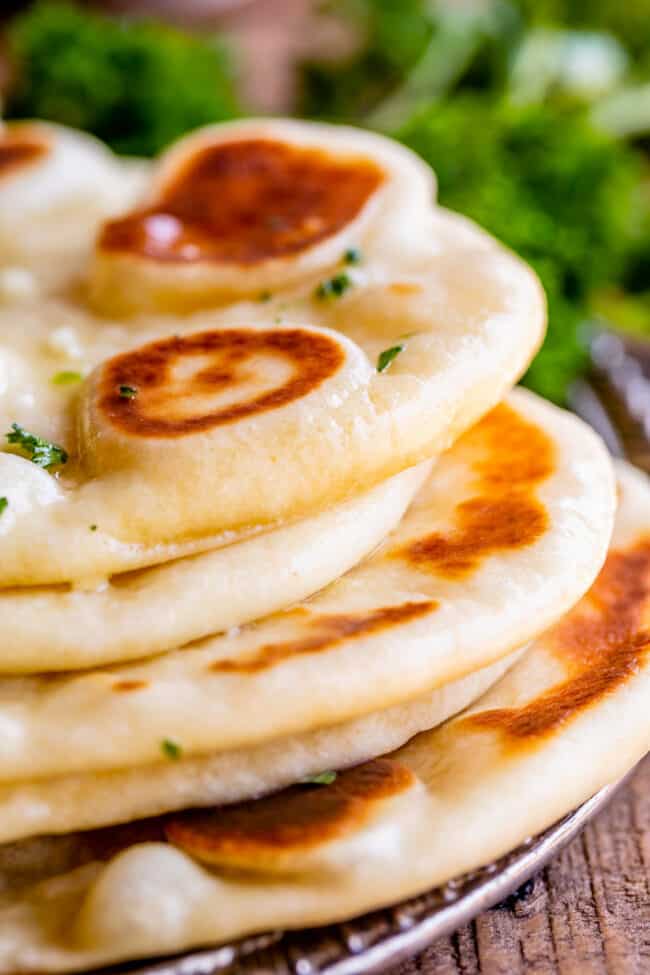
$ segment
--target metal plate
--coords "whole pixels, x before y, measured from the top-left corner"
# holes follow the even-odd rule
[[[215,949],[203,950],[151,963],[120,966],[110,971],[137,975],[211,975],[215,973],[246,975],[269,973],[276,975],[358,975],[377,972],[421,951],[438,938],[445,936],[513,893],[535,874],[571,840],[612,798],[629,776],[608,786],[542,834],[528,841],[499,860],[399,905],[373,912],[348,922],[314,929],[273,933],[244,939]]]

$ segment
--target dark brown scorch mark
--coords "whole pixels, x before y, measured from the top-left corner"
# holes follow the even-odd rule
[[[0,132],[0,180],[5,177],[40,160],[50,151],[50,143],[43,133],[32,127],[24,126],[16,126]]]
[[[131,435],[146,437],[176,437],[205,431],[286,405],[311,393],[340,368],[345,355],[335,340],[324,334],[299,329],[261,330],[239,328],[212,331],[160,340],[115,357],[105,364],[98,385],[98,408],[113,426]],[[174,416],[174,408],[187,406],[193,396],[203,397],[228,391],[255,377],[246,362],[257,355],[273,356],[290,366],[290,376],[275,388],[208,412]],[[197,371],[180,382],[174,379],[173,368],[185,360],[197,359]],[[134,395],[126,397],[121,392],[125,387],[134,390]]]
[[[208,666],[211,671],[222,673],[249,673],[266,669],[291,657],[328,650],[348,640],[369,635],[394,626],[407,623],[435,610],[438,605],[432,601],[420,601],[382,608],[360,615],[350,614],[315,616],[305,622],[306,634],[298,639],[266,644],[259,648],[254,656],[242,660],[234,659],[217,660]]]
[[[455,511],[456,527],[448,533],[435,533],[413,542],[395,554],[421,569],[457,579],[477,569],[483,559],[498,552],[518,549],[531,545],[541,537],[548,528],[548,515],[545,508],[535,495],[535,488],[553,473],[555,464],[554,445],[542,429],[525,419],[509,406],[501,404],[461,440],[455,449],[480,458],[471,462],[476,474],[476,495],[457,504]]]
[[[380,803],[401,794],[414,784],[416,778],[411,771],[396,761],[379,758],[338,774],[335,782],[326,787],[318,785],[300,785],[289,788],[275,795],[226,807],[206,810],[191,810],[169,818],[166,827],[168,840],[199,860],[215,864],[245,865],[252,860],[253,865],[279,854],[307,851],[361,827],[367,822]]]
[[[551,734],[582,711],[620,686],[637,672],[650,650],[650,540],[646,540],[626,551],[615,551],[610,554],[594,586],[573,611],[543,639],[567,669],[567,677],[520,708],[495,709],[472,715],[465,720],[474,729],[495,729],[515,745],[536,742]]]
[[[385,177],[380,167],[364,157],[337,159],[324,151],[258,138],[207,145],[194,152],[152,206],[105,225],[98,244],[104,251],[125,252],[160,261],[173,262],[210,261],[250,265],[269,259],[296,254],[333,235],[355,218]]]

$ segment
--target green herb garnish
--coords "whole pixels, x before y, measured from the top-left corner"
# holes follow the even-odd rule
[[[68,459],[68,453],[64,448],[30,433],[16,423],[12,423],[12,432],[5,434],[8,443],[18,445],[31,462],[45,469],[65,464]]]
[[[171,760],[179,760],[182,756],[183,748],[177,743],[170,739],[164,739],[161,743],[161,750],[166,757]]]
[[[2,496],[4,497],[0,497],[0,515],[3,515],[2,514],[8,506],[9,503],[7,497]]]
[[[119,397],[126,399],[134,399],[137,395],[137,389],[131,386],[127,385],[119,385]]]
[[[331,300],[341,297],[348,289],[352,285],[352,281],[347,273],[342,272],[329,279],[320,283],[316,289],[315,293],[315,297],[321,300]]]
[[[379,354],[377,361],[377,371],[381,373],[387,370],[396,357],[402,352],[405,347],[405,343],[402,342],[384,350]]]
[[[74,371],[68,371],[64,370],[57,373],[52,377],[51,382],[55,385],[63,386],[64,385],[68,385],[79,382],[83,380],[83,376],[81,373]]]
[[[356,265],[360,263],[363,255],[360,249],[355,247],[351,247],[344,252],[343,259],[343,263],[350,265]]]
[[[323,772],[309,777],[304,780],[305,784],[326,785],[330,785],[337,779],[337,772],[333,771],[325,771]]]
[[[98,531],[97,530],[97,525],[95,524],[93,524],[89,526],[89,530],[92,532]]]
[[[262,303],[270,301],[272,297],[272,293],[267,290],[262,290],[258,295],[257,300]]]

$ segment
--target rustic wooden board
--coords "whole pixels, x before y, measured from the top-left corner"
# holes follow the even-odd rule
[[[421,955],[390,971],[389,975],[531,975],[642,975],[650,972],[650,755],[631,780],[601,814],[554,860],[533,881],[501,905],[485,913],[449,937],[439,940]]]

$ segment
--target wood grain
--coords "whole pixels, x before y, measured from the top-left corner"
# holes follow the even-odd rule
[[[650,755],[625,789],[614,800],[561,855],[520,891],[451,936],[437,942],[421,955],[393,970],[388,975],[527,975],[638,975],[650,972]]]

